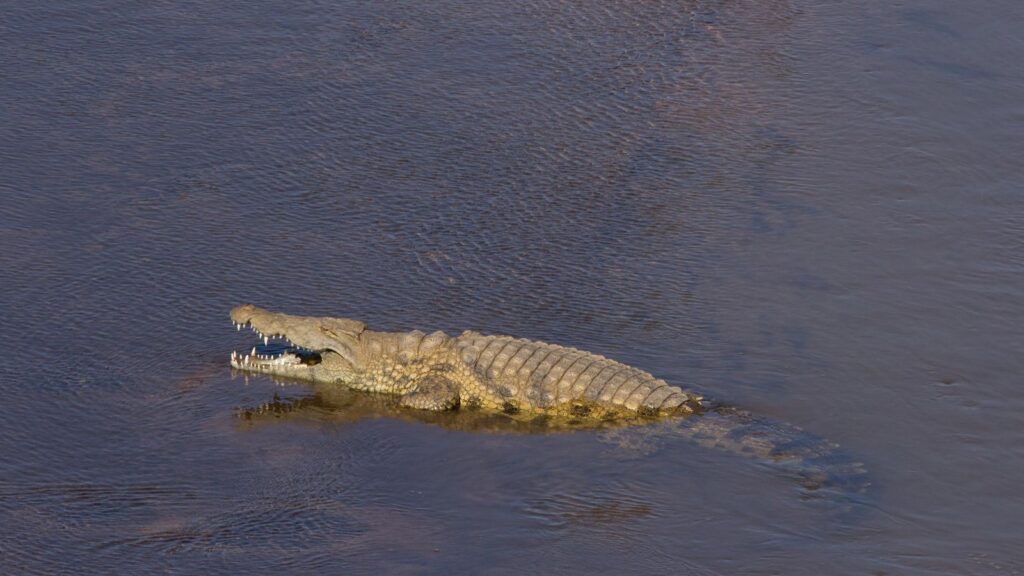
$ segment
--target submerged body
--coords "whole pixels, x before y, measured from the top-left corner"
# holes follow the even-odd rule
[[[417,409],[445,410],[469,407],[513,413],[540,413],[605,418],[621,415],[652,417],[673,414],[688,414],[702,409],[701,397],[672,386],[646,372],[596,354],[557,345],[506,336],[486,335],[468,330],[455,338],[442,332],[379,332],[368,330],[362,322],[340,318],[294,316],[270,312],[249,304],[232,309],[231,318],[238,326],[247,325],[268,339],[281,336],[297,347],[274,357],[232,354],[231,365],[237,369],[311,381],[338,384],[365,391],[399,395],[401,405]]]

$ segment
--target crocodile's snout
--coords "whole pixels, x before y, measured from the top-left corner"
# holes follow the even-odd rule
[[[245,304],[236,307],[231,310],[230,314],[231,320],[237,324],[245,324],[249,322],[254,314],[261,309],[252,304]]]
[[[245,327],[251,329],[263,340],[263,347],[258,350],[254,347],[248,355],[232,353],[232,367],[296,377],[311,377],[307,371],[309,367],[321,364],[334,366],[339,373],[352,371],[359,363],[359,336],[366,325],[356,320],[323,317],[297,316],[269,311],[251,304],[244,304],[231,310],[230,317],[238,331]],[[270,347],[270,340],[282,340],[286,341]]]

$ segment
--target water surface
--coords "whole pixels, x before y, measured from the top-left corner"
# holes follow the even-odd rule
[[[1022,6],[1019,2],[724,2],[319,2],[13,2],[0,20],[0,297],[5,339],[0,375],[0,573],[303,573],[992,574],[1024,574],[1020,481],[1024,474],[1024,280]],[[605,354],[717,399],[837,442],[870,471],[867,493],[814,498],[778,468],[643,429],[537,434],[468,431],[395,417],[359,418],[316,404],[295,414],[246,421],[238,410],[314,394],[307,388],[230,375],[227,354],[252,342],[232,329],[226,311],[243,301],[299,314],[353,315],[376,329],[474,329],[548,340]]]

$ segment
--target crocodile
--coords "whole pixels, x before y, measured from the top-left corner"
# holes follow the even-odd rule
[[[674,414],[689,415],[704,410],[703,397],[672,385],[644,371],[600,355],[565,346],[502,335],[487,335],[471,330],[454,337],[440,331],[381,332],[369,330],[364,322],[345,318],[296,316],[272,312],[247,304],[232,309],[230,316],[238,330],[247,325],[269,344],[271,339],[282,339],[289,344],[277,354],[232,353],[230,363],[236,369],[294,379],[342,385],[352,389],[398,396],[402,407],[426,410],[452,410],[464,408],[502,411],[507,414],[540,414],[603,419],[632,416],[656,418]]]
[[[361,418],[360,414],[384,414],[466,430],[546,432],[579,429],[620,429],[638,424],[679,422],[670,427],[650,428],[655,435],[674,431],[700,445],[752,457],[793,474],[808,492],[829,486],[847,495],[863,493],[869,484],[862,464],[851,459],[835,444],[790,425],[754,416],[738,408],[714,402],[621,362],[574,348],[514,337],[466,331],[455,337],[440,331],[376,332],[360,321],[346,318],[297,316],[273,312],[248,304],[234,308],[229,315],[238,331],[247,326],[263,339],[263,346],[246,354],[231,352],[230,366],[236,370],[311,383],[317,395],[292,401],[278,399],[241,414],[247,421],[266,413],[277,417],[307,406],[322,414],[324,406],[344,406],[341,419]],[[351,395],[371,392],[363,400]],[[270,340],[284,340],[275,346]]]

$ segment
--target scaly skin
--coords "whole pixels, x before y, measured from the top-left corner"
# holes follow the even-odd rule
[[[270,312],[249,304],[232,309],[231,318],[238,325],[247,325],[267,337],[281,337],[313,354],[287,352],[274,359],[232,354],[231,365],[237,369],[311,381],[317,383],[338,383],[358,390],[399,395],[403,406],[429,410],[447,410],[465,406],[513,413],[524,412],[607,418],[619,415],[657,416],[694,413],[702,408],[701,397],[672,386],[646,372],[592,353],[546,343],[467,331],[455,338],[440,332],[379,332],[368,330],[362,322],[340,318],[294,316]]]

